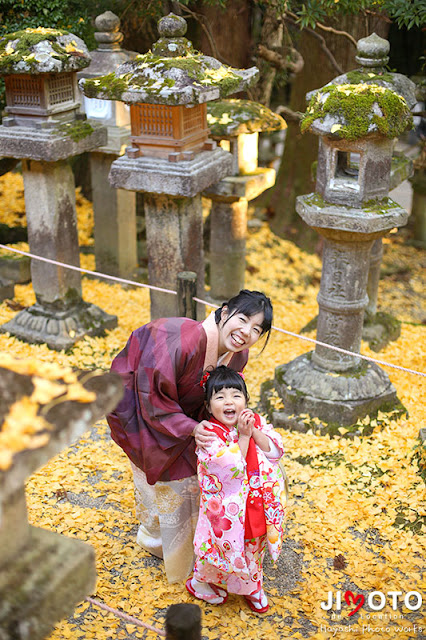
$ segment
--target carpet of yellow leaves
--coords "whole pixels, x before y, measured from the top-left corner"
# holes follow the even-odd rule
[[[323,626],[334,626],[338,640],[360,637],[366,640],[402,640],[422,637],[413,627],[426,627],[423,610],[411,613],[403,605],[393,612],[389,598],[380,616],[366,618],[373,613],[365,607],[352,619],[344,602],[340,621],[319,607],[329,591],[348,590],[366,595],[372,591],[425,591],[425,539],[415,528],[425,517],[424,486],[412,455],[419,429],[424,423],[424,379],[407,373],[387,369],[409,416],[399,420],[384,419],[384,427],[375,429],[371,437],[348,440],[282,431],[286,449],[284,461],[290,483],[291,508],[288,520],[287,544],[277,569],[267,568],[264,579],[272,608],[262,619],[252,614],[238,596],[231,596],[226,606],[216,607],[201,603],[203,614],[203,640],[226,640],[308,638],[329,640],[334,634]],[[30,521],[36,525],[85,540],[96,548],[98,581],[95,597],[130,614],[162,628],[167,607],[175,602],[193,602],[182,584],[167,585],[160,563],[135,545],[136,526],[131,476],[127,458],[108,436],[108,428],[104,422],[30,478],[27,489]],[[246,287],[264,290],[274,301],[274,325],[297,332],[318,312],[316,303],[321,267],[320,260],[299,250],[291,242],[278,239],[264,226],[249,233]],[[0,335],[0,350],[22,357],[79,368],[108,368],[114,355],[122,348],[132,330],[149,320],[149,296],[147,290],[127,289],[83,277],[83,297],[119,317],[118,327],[100,338],[85,338],[68,352],[54,353],[42,345],[27,345],[7,335]],[[414,298],[394,299],[395,285],[381,282],[380,306],[405,320],[400,338],[380,353],[380,359],[417,370],[424,370],[423,351],[425,327],[415,323],[422,292],[417,292],[422,254],[419,250],[402,245],[395,238],[386,247],[385,260],[402,260],[410,269]],[[75,639],[148,638],[154,635],[83,603],[71,618],[58,624],[49,640]],[[275,367],[312,348],[306,343],[274,331],[269,344],[260,356],[256,347],[248,365],[246,378],[252,398],[256,403],[261,382],[271,378]],[[35,302],[31,285],[18,285],[15,301],[25,306]],[[0,324],[7,321],[16,313],[6,303],[0,304]],[[94,268],[93,256],[81,256],[85,267]],[[343,566],[335,569],[334,558],[341,555],[344,560]],[[363,343],[363,353],[375,357],[367,345]],[[406,631],[396,631],[395,626],[405,627]]]

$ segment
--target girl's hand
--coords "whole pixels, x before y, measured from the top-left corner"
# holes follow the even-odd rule
[[[244,409],[241,413],[238,419],[237,426],[238,424],[238,434],[244,436],[251,437],[255,422],[254,414],[251,409]]]
[[[212,425],[207,420],[203,420],[196,425],[193,431],[192,435],[194,436],[197,447],[206,450],[210,444],[214,442],[216,437],[212,429]]]

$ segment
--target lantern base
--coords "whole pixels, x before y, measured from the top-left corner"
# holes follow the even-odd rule
[[[112,163],[111,170],[109,177],[111,185],[116,188],[158,194],[165,194],[173,196],[179,196],[192,197],[201,192],[208,187],[232,172],[232,155],[220,148],[210,151],[203,151],[195,155],[194,159],[180,162],[170,162],[164,159],[145,156],[134,158],[123,156]]]
[[[2,606],[0,613],[0,629],[5,630],[6,635],[0,634],[2,638],[29,638],[39,640],[46,637],[53,629],[56,622],[65,617],[72,614],[75,606],[93,591],[96,581],[95,561],[93,548],[88,544],[42,529],[30,527],[30,537],[27,545],[11,558],[8,564],[2,567],[0,583],[0,599]]]
[[[0,327],[0,332],[7,332],[26,342],[41,344],[46,343],[49,348],[56,350],[68,349],[86,335],[92,336],[101,334],[107,329],[111,329],[117,327],[117,317],[106,313],[95,305],[81,301],[79,303],[61,311],[51,309],[38,303],[20,312],[11,320]]]
[[[107,128],[96,122],[78,119],[74,121],[76,128],[64,133],[57,129],[39,129],[21,126],[0,126],[0,156],[53,162],[94,150],[103,145],[107,144]],[[62,126],[57,122],[57,127]]]
[[[395,390],[386,373],[374,363],[368,362],[353,370],[340,373],[324,369],[314,364],[312,360],[312,351],[296,358],[289,363],[278,366],[275,370],[273,385],[283,402],[285,416],[306,415],[317,418],[327,423],[342,426],[352,425],[365,416],[385,407],[387,411],[400,404]]]

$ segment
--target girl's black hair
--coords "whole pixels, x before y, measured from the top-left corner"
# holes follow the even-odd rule
[[[228,311],[228,317],[224,324],[234,315],[240,313],[248,317],[250,317],[260,312],[263,312],[264,318],[261,325],[262,331],[262,335],[267,334],[267,336],[262,352],[269,340],[273,318],[273,310],[271,300],[261,292],[257,291],[251,291],[244,289],[228,301],[223,303],[222,306],[215,311],[215,318],[216,324],[220,324],[222,309],[226,307]]]
[[[244,379],[238,372],[223,365],[221,365],[211,371],[209,376],[205,384],[205,400],[207,405],[209,405],[212,395],[217,392],[225,388],[233,388],[237,389],[243,393],[248,403],[249,399],[249,394]]]

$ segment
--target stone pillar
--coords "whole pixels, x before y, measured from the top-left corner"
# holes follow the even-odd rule
[[[22,164],[24,181],[28,234],[28,238],[31,250],[34,254],[79,267],[79,251],[77,225],[75,210],[75,189],[73,176],[70,166],[66,161],[50,162],[43,162],[32,160],[23,160]],[[81,299],[81,273],[39,261],[33,259],[31,269],[32,280],[37,302],[42,305],[51,305],[60,310]]]
[[[204,258],[202,238],[202,208],[201,195],[197,194],[192,198],[183,197],[177,198],[156,194],[146,193],[144,199],[147,240],[149,282],[158,286],[176,291],[177,274],[182,271],[194,271],[197,275],[197,293],[200,298],[204,295]],[[151,318],[177,316],[177,301],[175,295],[151,290]]]
[[[381,265],[383,254],[383,243],[381,238],[377,238],[372,245],[370,257],[370,263],[367,288],[368,302],[366,310],[366,315],[371,317],[375,315],[377,311],[378,289]]]
[[[230,202],[212,201],[210,217],[210,276],[211,288],[210,297],[217,300],[228,300],[244,288],[247,223],[247,215],[248,203],[246,199],[241,199]]]
[[[412,179],[411,180],[413,191],[413,196],[411,214],[414,221],[414,239],[417,247],[418,246],[426,249],[426,169],[421,167],[416,170]]]
[[[321,234],[325,237],[323,255],[323,268],[320,289],[318,296],[319,313],[317,331],[317,340],[355,353],[360,351],[364,311],[368,301],[366,290],[368,274],[368,260],[373,240],[367,237],[364,241],[351,241],[345,238],[345,234],[326,234],[323,229]],[[360,363],[360,359],[355,356],[343,354],[317,344],[311,359],[315,364],[331,371],[346,371],[356,368]]]
[[[136,193],[112,188],[109,183],[108,178],[112,162],[116,160],[119,156],[111,154],[94,152],[89,155],[92,180],[96,269],[104,273],[125,278],[133,277],[137,264],[136,223]]]

